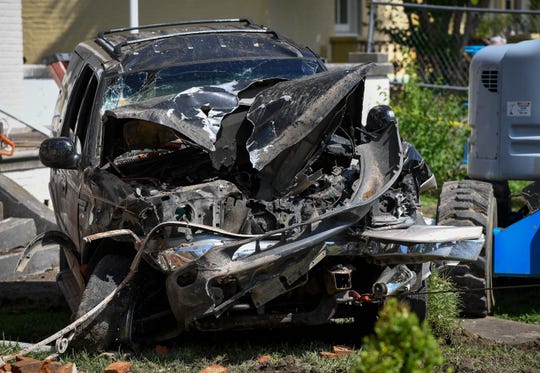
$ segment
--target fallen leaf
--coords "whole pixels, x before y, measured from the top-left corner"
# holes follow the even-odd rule
[[[110,364],[105,368],[105,373],[131,373],[131,362],[114,362]]]
[[[228,373],[228,369],[220,365],[211,365],[204,369],[199,372],[200,373]]]
[[[260,356],[257,360],[259,364],[262,364],[270,362],[271,359],[269,355],[262,355],[264,356]]]
[[[340,358],[347,356],[355,352],[355,350],[350,349],[344,346],[333,346],[333,352]]]
[[[323,351],[319,353],[323,359],[330,359],[337,358],[338,356],[336,353]]]

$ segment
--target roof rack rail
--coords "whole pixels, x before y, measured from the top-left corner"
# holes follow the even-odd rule
[[[107,35],[116,33],[120,33],[130,31],[151,29],[184,25],[206,24],[219,23],[244,23],[248,26],[259,26],[255,24],[248,18],[232,18],[230,19],[222,19],[204,20],[182,21],[167,23],[161,23],[125,28],[113,29],[102,31],[98,33],[98,38],[103,38]]]
[[[136,27],[113,29],[99,32],[95,43],[101,46],[110,54],[116,57],[120,55],[121,48],[125,46],[151,41],[159,40],[179,36],[210,34],[243,33],[256,33],[271,34],[278,38],[280,37],[275,31],[269,30],[253,23],[250,19],[244,18],[238,18],[236,19],[197,20],[191,21],[183,21],[171,23],[164,23],[147,25]],[[248,26],[255,26],[258,28],[248,29],[222,29],[218,30],[214,29],[205,30],[189,31],[151,36],[137,39],[127,40],[115,44],[105,36],[107,35],[137,30],[142,30],[185,25],[208,24],[214,23],[244,23]]]

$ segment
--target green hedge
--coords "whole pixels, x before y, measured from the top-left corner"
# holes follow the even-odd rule
[[[465,175],[466,171],[462,164],[464,149],[469,131],[467,123],[466,94],[419,87],[416,80],[412,79],[391,95],[391,105],[395,112],[399,122],[400,133],[403,139],[411,142],[425,159],[436,177],[439,187],[444,181],[462,179]]]

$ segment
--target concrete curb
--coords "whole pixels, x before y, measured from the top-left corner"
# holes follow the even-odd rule
[[[11,249],[22,246],[24,246],[36,236],[36,230],[34,220],[29,218],[18,218],[10,217],[0,221],[0,255],[7,252]]]
[[[14,181],[4,175],[0,174],[0,200],[3,204],[3,212],[6,217],[30,218],[34,219],[37,233],[41,233],[50,230],[57,230],[54,212],[40,202],[36,198]]]
[[[489,316],[488,317],[479,319],[465,319],[461,320],[461,324],[467,335],[474,338],[478,338],[498,343],[501,343],[513,346],[540,341],[540,325],[523,323]]]

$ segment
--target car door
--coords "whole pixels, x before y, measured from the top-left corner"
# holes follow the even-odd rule
[[[72,139],[81,158],[81,166],[77,169],[54,169],[52,173],[54,188],[55,211],[62,230],[70,236],[76,246],[80,248],[79,222],[80,218],[81,203],[79,196],[81,184],[83,180],[84,152],[87,131],[94,109],[94,102],[98,85],[98,76],[91,61],[83,61],[75,81],[70,90],[65,111],[62,116],[61,131],[60,136],[68,137]]]

